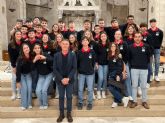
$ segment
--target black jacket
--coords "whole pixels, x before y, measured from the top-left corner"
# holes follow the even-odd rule
[[[100,44],[96,44],[98,45],[95,53],[96,53],[96,62],[100,65],[107,65],[108,63],[108,58],[107,60],[109,49],[109,45],[108,44],[104,46],[103,45],[99,43]]]
[[[36,68],[38,72],[38,74],[43,75],[47,75],[53,71],[52,69],[53,65],[53,60],[52,56],[51,56],[48,54],[45,53],[43,54],[46,58],[46,60],[40,60],[36,61],[33,65],[34,65],[33,68]]]
[[[163,31],[158,28],[156,31],[152,31],[152,29],[150,29],[147,31],[151,34],[153,41],[153,48],[156,49],[160,49],[161,45],[162,45],[163,37]]]
[[[27,74],[31,73],[32,69],[32,64],[33,64],[31,60],[23,60],[22,58],[18,58],[18,59],[16,67],[16,82],[20,82],[21,80],[21,74]]]
[[[94,74],[94,69],[96,58],[96,56],[94,50],[90,50],[89,52],[84,52],[81,50],[79,50],[77,56],[78,64],[77,62],[78,66],[77,64],[78,68],[78,72],[81,74],[87,75],[91,75]]]
[[[134,46],[134,44],[129,46],[129,61],[131,68],[132,70],[132,68],[135,69],[148,69],[148,64],[150,63],[150,59],[151,53],[149,45],[148,45],[144,43],[144,45],[142,46]]]
[[[9,43],[8,48],[9,57],[11,64],[11,65],[14,69],[16,67],[16,63],[18,56],[19,58],[20,49],[21,45],[16,45],[16,46],[14,49],[11,44],[12,43]]]
[[[62,63],[62,52],[59,52],[54,55],[53,66],[53,72],[55,76],[55,81],[59,84],[60,84],[62,79],[63,79],[63,73],[64,75],[62,67],[63,66]],[[68,55],[68,63],[66,64],[67,66],[67,70],[68,78],[70,79],[70,83],[74,83],[73,82],[74,75],[77,69],[77,61],[75,53],[71,52],[69,52]]]
[[[108,70],[109,74],[114,73],[116,73],[116,75],[121,75],[123,70],[123,63],[122,59],[118,58],[119,59],[112,58],[108,60]]]
[[[128,61],[128,56],[129,58],[128,53],[128,46],[126,42],[125,41],[121,44],[118,44],[119,49],[122,56],[122,58],[125,63],[125,65]]]
[[[113,42],[115,38],[114,37],[115,33],[117,30],[121,30],[121,29],[120,25],[119,28],[105,27],[105,29],[104,29],[107,34],[108,37],[110,42]]]

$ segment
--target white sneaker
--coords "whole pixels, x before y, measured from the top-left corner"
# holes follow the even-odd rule
[[[148,82],[146,86],[147,89],[150,88],[150,84]]]
[[[132,96],[129,96],[129,100],[133,101],[131,100],[133,100]]]
[[[59,99],[59,95],[58,93],[55,97],[55,99]]]
[[[124,103],[124,107],[127,107],[129,100],[129,98],[127,97],[123,97],[122,102]]]
[[[153,76],[150,76],[150,82],[154,81],[153,80]]]
[[[114,108],[118,106],[118,103],[114,102],[113,102],[111,107]]]
[[[156,82],[160,82],[160,80],[158,76],[155,76],[155,80]]]
[[[40,106],[39,109],[42,110],[45,108],[42,106]]]
[[[21,107],[22,112],[23,111],[27,109],[25,107]]]
[[[96,98],[94,92],[93,93],[93,100],[97,99]]]
[[[138,88],[138,95],[141,96],[142,94],[141,88],[139,86]]]
[[[48,106],[43,106],[44,111],[45,110],[48,109]]]
[[[11,100],[15,100],[16,98],[16,94],[14,94],[11,96]]]
[[[102,91],[102,98],[105,99],[106,99],[106,96],[105,91]]]
[[[32,106],[28,106],[28,109],[32,109]]]
[[[18,92],[17,95],[16,99],[17,97],[17,99],[21,99],[21,96]]]
[[[97,91],[97,99],[100,100],[101,98],[101,91]]]

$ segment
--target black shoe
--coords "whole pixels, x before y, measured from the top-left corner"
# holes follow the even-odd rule
[[[59,118],[58,116],[57,123],[58,123],[62,122],[65,117],[63,113],[60,113]]]
[[[87,110],[92,110],[92,104],[88,104],[87,106]]]
[[[70,112],[68,113],[67,114],[67,118],[69,123],[74,121],[73,120],[73,119]]]
[[[83,106],[82,102],[81,104],[80,102],[78,105],[78,110],[82,110]]]

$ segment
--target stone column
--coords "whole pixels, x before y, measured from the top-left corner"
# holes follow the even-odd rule
[[[152,18],[156,18],[157,20],[158,27],[162,30],[163,30],[163,31],[165,35],[165,25],[164,21],[165,17],[165,11],[164,13],[165,9],[164,7],[165,5],[165,1],[161,0],[149,0],[149,10],[148,8],[149,16],[149,20]],[[164,38],[163,43],[162,45],[165,46],[165,40]],[[148,23],[149,25],[149,22]]]
[[[98,24],[98,21],[101,16],[101,11],[96,10],[95,13],[95,24]]]
[[[58,10],[58,19],[62,19],[63,15],[63,10]]]
[[[7,14],[6,9],[6,0],[1,0],[0,9],[0,15],[1,19],[0,20],[0,31],[1,29],[0,38],[0,60],[2,60],[2,50],[7,50],[8,43],[7,34],[7,23],[6,12]]]

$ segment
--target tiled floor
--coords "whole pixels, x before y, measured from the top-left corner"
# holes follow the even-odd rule
[[[144,118],[128,118],[130,117],[124,118],[118,118],[114,117],[116,118],[104,117],[105,118],[97,117],[90,117],[86,118],[74,118],[74,122],[72,123],[165,123],[165,118],[157,118],[153,117],[155,118],[150,117]],[[0,119],[0,122],[3,123],[54,123],[56,122],[56,118],[45,118],[43,119]],[[67,123],[67,122],[66,118],[63,123]]]

